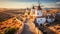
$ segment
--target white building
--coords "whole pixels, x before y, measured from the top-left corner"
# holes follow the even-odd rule
[[[34,6],[32,7],[31,12],[31,16],[35,16],[36,18],[36,20],[35,20],[38,25],[43,24],[46,22],[46,18],[44,16],[43,18],[43,13],[41,8],[40,5],[39,3],[38,7],[37,5],[35,9]]]
[[[26,10],[25,15],[28,15],[28,11],[29,11],[27,7]]]
[[[44,24],[47,20],[50,24],[50,22],[54,22],[55,20],[55,18],[50,18],[51,16],[51,14],[49,13],[46,14],[47,18],[43,16],[43,12],[41,6],[40,8],[39,0],[37,0],[38,2],[38,4],[35,9],[34,5],[31,9],[30,15],[34,17],[36,17],[35,20],[35,21],[40,27],[40,24]]]
[[[35,8],[36,7],[32,6],[30,14],[31,16],[35,16]]]
[[[44,17],[43,16],[43,12],[40,6],[41,5],[38,5],[35,12],[36,12],[36,17],[37,15],[36,21],[39,25],[42,24],[44,24],[46,22],[46,18]]]
[[[36,6],[36,8],[33,7],[35,6],[32,7],[30,15],[34,17],[36,17],[35,21],[38,25],[43,24],[47,21],[49,23],[51,23],[55,21],[55,18],[50,15],[52,14],[48,13],[46,14],[47,16],[47,18],[43,16],[43,12],[41,6],[40,8],[40,4]]]
[[[51,23],[55,21],[55,19],[53,15],[51,13],[47,12],[47,18],[46,19],[48,23]]]

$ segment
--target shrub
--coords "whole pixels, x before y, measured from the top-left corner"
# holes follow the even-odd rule
[[[13,28],[8,28],[3,32],[6,34],[14,34],[15,33],[17,29]]]
[[[31,12],[28,12],[28,16],[30,13]]]
[[[0,22],[1,25],[3,23],[1,22]]]

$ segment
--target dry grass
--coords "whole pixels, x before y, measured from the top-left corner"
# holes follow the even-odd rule
[[[5,29],[8,28],[13,28],[13,27],[17,28],[21,28],[23,25],[24,24],[15,18],[17,17],[12,17],[14,18],[11,18],[5,21],[0,24],[0,32],[2,33],[3,32],[4,34]]]

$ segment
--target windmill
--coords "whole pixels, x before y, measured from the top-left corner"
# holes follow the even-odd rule
[[[44,7],[40,1],[41,0],[36,0],[37,4],[36,2],[35,8],[37,5],[41,5],[39,6]],[[33,1],[34,1],[35,0],[33,0]],[[34,4],[33,3],[33,5],[34,5]]]

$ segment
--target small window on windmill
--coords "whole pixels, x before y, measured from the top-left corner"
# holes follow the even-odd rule
[[[40,20],[37,21],[40,22]]]
[[[38,14],[39,16],[39,13]]]
[[[41,18],[41,20],[42,20],[42,19]]]

